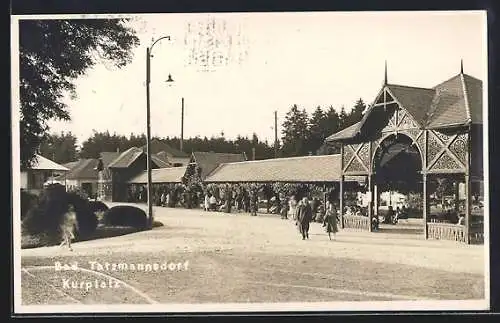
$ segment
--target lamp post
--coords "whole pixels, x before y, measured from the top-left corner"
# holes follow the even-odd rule
[[[166,39],[170,40],[170,36],[163,36],[154,41],[151,46],[146,48],[146,108],[147,130],[147,141],[146,145],[147,155],[147,193],[148,215],[148,224],[149,228],[152,228],[153,220],[152,197],[152,183],[151,160],[151,138],[150,115],[150,85],[151,77],[150,77],[152,50],[155,44],[161,40]],[[170,74],[167,81],[168,82],[173,82]]]

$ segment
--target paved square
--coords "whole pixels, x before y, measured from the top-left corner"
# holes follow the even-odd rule
[[[56,247],[48,247],[22,250],[22,305],[49,304],[108,304],[272,302],[367,301],[402,300],[467,300],[484,298],[484,246],[459,244],[447,241],[424,240],[418,235],[401,233],[405,231],[372,233],[340,230],[335,241],[330,241],[319,223],[311,223],[310,240],[303,241],[292,221],[266,215],[254,217],[244,214],[231,214],[167,208],[155,208],[155,219],[165,224],[153,230],[104,239],[75,243],[73,252]],[[165,268],[150,271],[130,269],[131,264],[156,264]],[[54,270],[55,262],[67,265],[78,261],[78,270]],[[110,263],[108,269],[98,268],[98,264]],[[416,227],[411,222],[397,228]],[[123,264],[127,264],[129,268],[123,270]]]

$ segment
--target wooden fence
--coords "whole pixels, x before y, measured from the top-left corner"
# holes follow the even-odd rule
[[[359,230],[368,231],[369,229],[370,222],[369,221],[369,217],[364,216],[348,215],[344,215],[343,220],[344,228],[354,229]]]
[[[429,222],[427,231],[429,239],[444,240],[458,241],[459,242],[466,243],[466,235],[464,226],[450,223]],[[482,223],[475,223],[471,225],[469,232],[470,243],[479,244],[484,242],[484,228]]]
[[[450,240],[462,242],[466,243],[465,232],[465,228],[460,225],[448,223],[430,222],[428,225],[428,239],[445,240]]]
[[[484,243],[484,223],[472,223],[470,227],[469,233],[470,237],[470,243],[475,244],[480,244]]]

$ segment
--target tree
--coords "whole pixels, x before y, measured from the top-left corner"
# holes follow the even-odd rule
[[[306,111],[298,109],[297,105],[293,105],[290,110],[286,115],[282,127],[282,156],[300,156],[307,155],[309,151],[307,145],[310,136],[309,135],[308,116]]]
[[[339,131],[348,127],[349,117],[345,110],[345,108],[343,105],[339,114]]]
[[[39,150],[41,155],[54,161],[57,163],[62,164],[77,160],[77,138],[70,132],[66,133],[62,132],[61,134],[52,134],[45,136],[44,140],[41,142]]]
[[[345,122],[344,127],[347,127],[352,125],[360,121],[363,117],[363,113],[366,109],[366,105],[361,98],[357,100],[353,108],[347,117]]]
[[[309,134],[308,147],[310,151],[316,152],[322,145],[327,135],[327,127],[326,120],[327,122],[327,117],[323,110],[318,106],[311,116],[309,123]]]
[[[124,66],[132,60],[132,49],[139,44],[139,40],[134,30],[126,25],[127,19],[82,19],[60,20],[29,20],[19,21],[20,86],[20,122],[21,168],[30,167],[35,160],[35,154],[43,139],[49,130],[47,123],[49,119],[64,120],[70,120],[70,114],[67,106],[63,101],[64,96],[69,93],[72,98],[76,97],[76,89],[74,81],[99,61],[108,62],[119,68]]]

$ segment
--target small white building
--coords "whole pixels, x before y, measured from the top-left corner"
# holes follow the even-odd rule
[[[40,155],[36,155],[36,160],[30,168],[21,172],[20,185],[21,183],[21,189],[28,191],[31,193],[38,194],[42,191],[46,182],[52,182],[56,177],[63,178],[65,174],[70,170],[64,166],[58,164]]]

